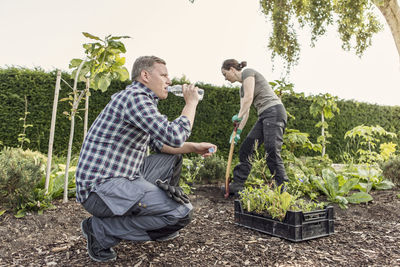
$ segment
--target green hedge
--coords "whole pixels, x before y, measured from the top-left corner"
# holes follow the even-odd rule
[[[327,145],[326,153],[335,161],[340,162],[343,152],[353,152],[357,149],[352,144],[348,144],[349,140],[344,138],[345,133],[356,126],[361,125],[371,126],[380,125],[387,131],[393,132],[397,134],[398,138],[394,140],[392,139],[381,139],[384,141],[390,141],[398,144],[397,148],[400,149],[400,106],[390,107],[392,106],[382,106],[374,104],[364,103],[348,100],[339,100],[337,104],[340,110],[340,114],[335,114],[334,118],[328,121],[329,125],[328,132],[333,136],[327,140],[331,143]],[[312,97],[302,98],[297,98],[293,96],[285,96],[283,99],[285,106],[290,113],[295,116],[295,119],[289,119],[288,124],[288,128],[296,129],[310,134],[310,138],[312,142],[316,142],[317,138],[320,134],[321,129],[314,126],[319,120],[310,116],[309,108],[312,103]]]
[[[22,122],[18,119],[24,116],[24,95],[27,95],[29,116],[26,123],[34,125],[26,130],[27,137],[31,142],[23,147],[47,153],[56,75],[55,71],[48,73],[38,69],[9,68],[0,70],[0,97],[1,101],[0,112],[0,140],[6,146],[18,146],[17,136],[23,131]],[[233,128],[231,121],[231,116],[239,111],[239,105],[238,88],[224,87],[218,87],[207,84],[198,85],[205,90],[205,96],[198,106],[193,131],[188,141],[207,141],[215,143],[222,155],[226,156],[229,149],[228,140]],[[329,132],[333,135],[327,148],[327,152],[334,161],[339,161],[341,153],[349,150],[346,146],[347,142],[343,139],[345,132],[360,124],[371,125],[381,125],[385,130],[393,132],[400,136],[400,107],[389,107],[351,101],[339,100],[338,105],[341,111],[329,123]],[[284,95],[283,99],[286,109],[296,118],[288,120],[288,128],[296,129],[310,134],[310,139],[315,143],[321,129],[313,127],[319,121],[310,115],[309,108],[312,102],[312,98],[298,98],[292,95]],[[66,155],[70,129],[70,121],[62,113],[70,108],[68,102],[59,102],[53,151],[58,155]],[[131,82],[113,82],[106,93],[93,91],[89,103],[89,126],[108,102],[112,94],[125,88]],[[184,105],[184,100],[171,94],[168,99],[159,102],[159,110],[168,116],[170,120],[179,116]],[[73,147],[73,153],[79,153],[83,136],[83,120],[77,119],[75,127],[75,135]],[[242,134],[243,139],[249,131],[257,118],[253,107],[247,125]],[[66,97],[72,90],[62,81],[59,99]],[[74,83],[66,72],[61,77],[70,84]],[[84,108],[84,103],[80,103],[80,108]],[[400,145],[399,139],[393,141]],[[80,89],[85,86],[82,82]],[[79,114],[83,117],[83,111]],[[235,150],[237,155],[238,146]]]

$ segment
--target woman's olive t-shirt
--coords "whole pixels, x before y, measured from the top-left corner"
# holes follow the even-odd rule
[[[282,104],[280,99],[274,92],[264,77],[260,73],[253,69],[249,68],[242,71],[242,81],[249,77],[254,77],[255,81],[254,94],[253,99],[253,103],[256,109],[258,116],[265,110],[270,107],[278,104]],[[240,92],[240,98],[244,97],[244,90],[242,85]]]

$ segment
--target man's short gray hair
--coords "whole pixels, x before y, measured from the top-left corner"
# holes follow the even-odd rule
[[[166,62],[162,59],[155,56],[143,56],[136,59],[133,65],[131,76],[133,82],[133,80],[137,80],[140,76],[142,70],[146,70],[150,72],[151,72],[155,63],[158,63],[166,65]]]

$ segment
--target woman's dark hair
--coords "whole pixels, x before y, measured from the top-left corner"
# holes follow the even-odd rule
[[[243,69],[243,68],[247,66],[247,62],[246,61],[242,61],[240,64],[237,60],[233,59],[228,59],[224,61],[222,65],[222,69],[228,70],[232,67],[239,71]]]

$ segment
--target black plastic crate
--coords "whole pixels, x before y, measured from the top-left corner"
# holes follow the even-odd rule
[[[254,213],[244,212],[242,208],[240,200],[234,200],[235,210],[235,222],[236,224],[247,228],[295,242],[297,242],[328,236],[334,233],[334,210],[332,206],[329,206],[322,210],[318,210],[309,212],[295,211],[288,211],[283,221],[282,221]]]

